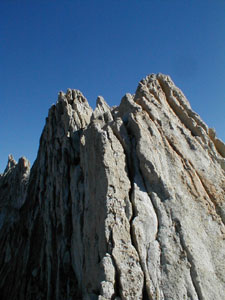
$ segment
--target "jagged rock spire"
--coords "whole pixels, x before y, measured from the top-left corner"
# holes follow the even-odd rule
[[[118,107],[110,108],[102,97],[98,97],[95,111],[91,109],[82,93],[76,90],[68,89],[66,93],[60,92],[57,103],[50,108],[46,124],[41,137],[38,155],[28,179],[28,163],[23,158],[17,165],[11,156],[5,172],[0,178],[0,209],[1,228],[0,233],[0,294],[3,300],[32,299],[78,299],[91,300],[128,299],[175,300],[188,299],[221,300],[224,296],[225,284],[224,280],[225,214],[225,146],[216,136],[215,131],[209,128],[191,108],[189,102],[168,76],[160,74],[151,74],[141,81],[134,95],[126,94]],[[16,207],[16,212],[12,213],[13,203],[21,203]]]

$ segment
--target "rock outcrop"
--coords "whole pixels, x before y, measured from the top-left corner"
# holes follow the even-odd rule
[[[16,163],[10,155],[6,171],[0,177],[0,295],[3,300],[79,299],[90,300],[126,299],[175,300],[220,300],[224,299],[225,285],[225,145],[191,108],[189,102],[168,76],[151,74],[140,82],[135,95],[126,94],[118,107],[110,108],[102,97],[98,97],[94,112],[81,92],[69,89],[66,94],[60,91],[57,103],[51,107],[40,141],[40,146],[36,160],[30,171],[28,161],[23,157]]]

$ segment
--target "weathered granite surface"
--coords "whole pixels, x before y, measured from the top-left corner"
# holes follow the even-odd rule
[[[21,158],[17,164],[10,155],[6,170],[0,177],[0,298],[4,300],[80,299],[89,300],[128,299],[173,300],[223,300],[225,292],[225,145],[191,108],[189,102],[168,76],[151,74],[140,82],[135,95],[126,94],[118,107],[110,108],[101,96],[97,98],[96,110],[92,110],[84,96],[77,90],[68,90],[66,94],[60,91],[57,103],[50,108],[41,139],[37,158],[31,170],[27,159]]]

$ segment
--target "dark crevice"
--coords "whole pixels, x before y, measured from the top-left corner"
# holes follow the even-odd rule
[[[152,300],[154,299],[152,297],[149,299],[149,296],[147,290],[146,285],[145,283],[143,287],[142,300]]]

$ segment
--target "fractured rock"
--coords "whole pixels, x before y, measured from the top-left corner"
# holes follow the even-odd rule
[[[80,91],[68,89],[66,93],[60,92],[57,103],[50,108],[41,139],[37,158],[31,170],[26,159],[22,158],[17,164],[10,155],[5,172],[0,176],[0,291],[1,299],[57,299],[98,300],[120,299],[181,300],[185,299],[220,300],[224,298],[225,283],[225,145],[191,108],[189,102],[168,76],[160,74],[151,74],[141,81],[134,95],[126,94],[118,107],[110,108],[102,97],[98,97],[94,112]]]

